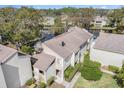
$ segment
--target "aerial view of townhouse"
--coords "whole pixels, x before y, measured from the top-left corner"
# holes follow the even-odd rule
[[[40,5],[41,9],[33,8],[26,6],[17,7],[13,6],[9,7],[5,6],[1,6],[0,11],[1,11],[0,18],[0,88],[123,88],[124,86],[124,29],[124,19],[123,15],[124,8],[119,8],[115,5],[115,9],[102,9],[97,6],[99,8],[91,8],[79,6],[82,8],[70,7],[65,7],[58,9],[44,9]]]

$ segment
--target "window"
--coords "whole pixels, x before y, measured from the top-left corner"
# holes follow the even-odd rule
[[[56,76],[60,71],[61,70],[56,70]]]
[[[44,72],[40,70],[38,71],[42,74],[44,74]]]
[[[96,21],[96,23],[102,23],[102,21]]]

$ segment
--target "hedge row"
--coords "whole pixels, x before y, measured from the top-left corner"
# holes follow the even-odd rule
[[[76,67],[70,67],[72,66],[68,67],[65,71],[65,75],[64,73],[65,77],[65,80],[69,82],[71,81],[76,73],[79,69],[80,67],[80,63],[79,63],[74,66]]]
[[[53,83],[55,78],[53,77],[52,77],[48,79],[47,84],[49,86]]]
[[[27,87],[28,86],[30,86],[30,85],[35,83],[37,81],[33,78],[32,78],[30,79],[26,82]]]
[[[38,86],[38,88],[45,88],[47,86],[44,82],[40,82]]]
[[[109,65],[108,68],[108,70],[114,72],[114,73],[118,73],[119,71],[119,67],[113,66],[114,65]]]

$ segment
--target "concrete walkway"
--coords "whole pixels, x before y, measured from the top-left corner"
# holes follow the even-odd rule
[[[80,76],[82,74],[79,72],[77,72],[73,78],[71,82],[68,82],[64,80],[64,82],[62,83],[65,87],[66,88],[73,88],[76,82]]]
[[[112,75],[116,75],[116,74],[110,71],[106,70],[102,68],[100,68],[101,71],[105,73],[111,74]]]

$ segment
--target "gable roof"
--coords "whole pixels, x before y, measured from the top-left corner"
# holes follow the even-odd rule
[[[52,56],[44,53],[39,53],[41,54],[36,54],[32,56],[37,59],[38,59],[34,65],[34,67],[35,67],[41,70],[42,71],[46,71],[53,62],[54,62],[55,58],[55,57]]]
[[[81,45],[86,43],[86,41],[90,38],[91,34],[84,29],[82,29],[77,27],[73,27],[69,29],[68,32],[66,32],[62,34],[57,36],[52,39],[45,42],[44,43],[44,44],[59,55],[63,58],[65,59],[70,56],[73,52],[75,53],[79,50]],[[66,43],[64,44],[66,45],[62,46],[62,42]]]
[[[113,34],[105,33],[100,33],[100,35],[97,40],[93,48],[102,50],[112,52],[123,54],[124,54],[124,35]]]
[[[0,64],[3,63],[9,58],[14,55],[14,54],[18,51],[9,47],[7,47],[3,45],[0,44]]]

